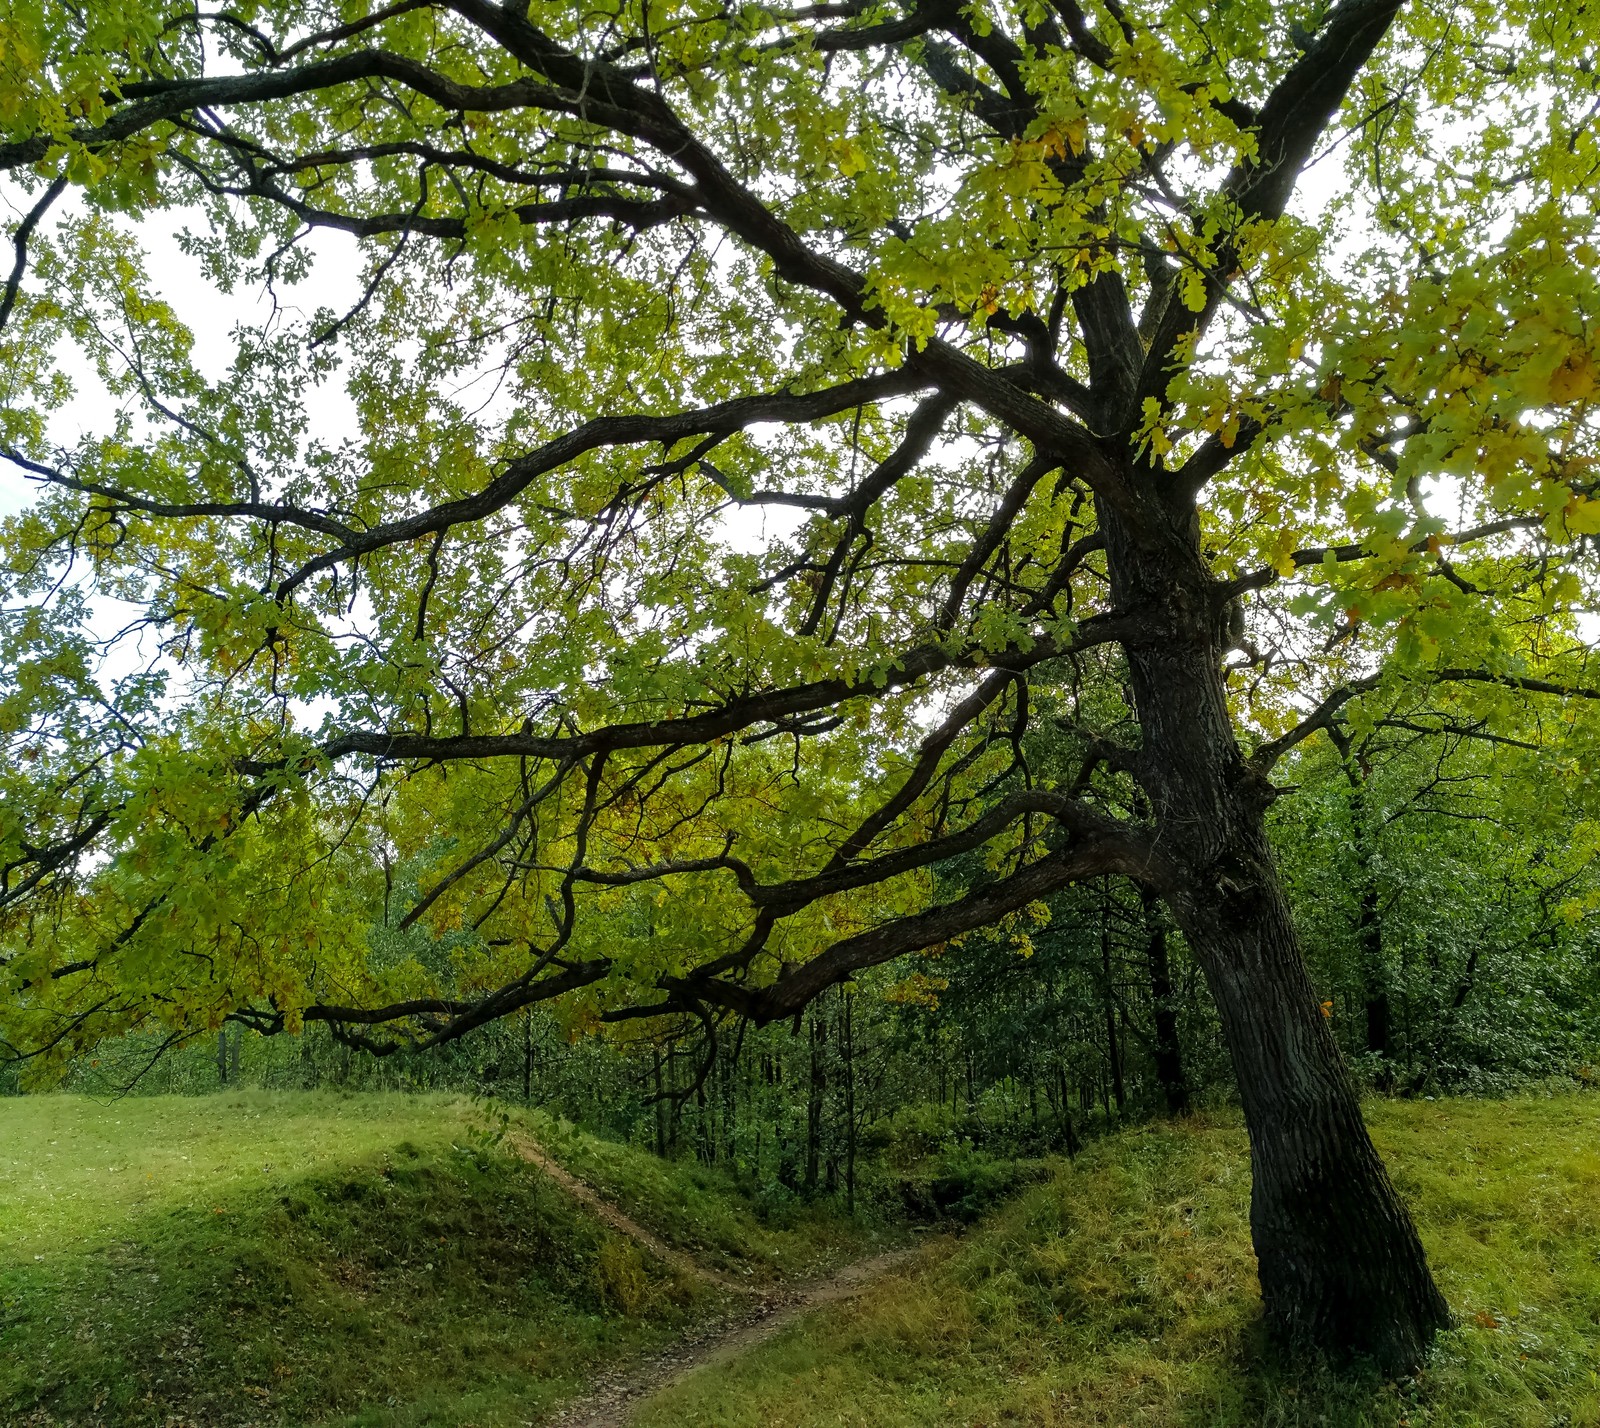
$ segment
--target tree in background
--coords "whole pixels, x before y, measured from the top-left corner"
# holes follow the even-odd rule
[[[1352,727],[1335,725],[1330,743],[1308,745],[1294,767],[1297,795],[1274,808],[1274,833],[1298,919],[1348,1053],[1376,1084],[1405,1092],[1428,1088],[1484,1090],[1585,1065],[1594,1042],[1596,859],[1600,830],[1580,779],[1553,778],[1537,725],[1501,721],[1498,730],[1454,716],[1411,694],[1385,703],[1367,703]]]
[[[381,8],[53,6],[7,16],[0,163],[26,197],[4,300],[4,451],[39,495],[6,529],[3,1032],[13,1055],[61,1060],[111,1031],[158,1023],[176,1040],[229,1018],[268,1032],[319,1022],[371,1052],[437,1044],[557,997],[575,1027],[667,1015],[776,1022],[869,967],[1030,912],[1063,887],[1121,877],[1159,898],[1207,977],[1252,1141],[1252,1225],[1267,1319],[1284,1336],[1411,1367],[1447,1311],[1376,1153],[1302,957],[1265,828],[1277,760],[1399,680],[1442,682],[1467,718],[1493,720],[1533,694],[1550,699],[1549,745],[1593,737],[1578,625],[1600,513],[1594,482],[1593,14],[1549,3],[1223,5],[1017,0],[718,8],[675,0],[597,6],[408,0]],[[235,329],[230,370],[204,370],[139,253],[159,214],[192,225],[183,248],[216,287],[271,294],[270,317]],[[329,233],[351,236],[366,260],[364,287],[306,322],[281,305]],[[105,429],[63,440],[63,342],[116,403]],[[1077,767],[1036,777],[1025,750],[1037,689]],[[159,647],[148,666],[102,665],[106,596],[132,607],[120,643]],[[1290,209],[1305,170],[1347,157],[1340,196]],[[1129,716],[1106,721],[1083,671],[1126,679]],[[954,891],[931,870],[981,851],[983,874]],[[344,400],[331,430],[306,415],[321,389]]]

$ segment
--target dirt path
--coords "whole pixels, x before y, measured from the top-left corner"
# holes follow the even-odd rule
[[[652,1232],[632,1219],[553,1159],[523,1133],[511,1133],[507,1141],[520,1157],[541,1170],[612,1229],[634,1241],[685,1276],[707,1282],[727,1291],[744,1295],[760,1293],[754,1287],[702,1264],[686,1253],[667,1244]]]
[[[912,1248],[853,1262],[831,1276],[776,1291],[747,1314],[703,1328],[666,1352],[628,1370],[603,1375],[592,1394],[562,1410],[550,1422],[560,1428],[626,1428],[645,1401],[702,1368],[725,1364],[775,1335],[800,1316],[817,1308],[849,1299],[917,1253]]]
[[[555,1161],[524,1133],[513,1132],[507,1142],[519,1156],[542,1171],[602,1221],[684,1275],[747,1298],[744,1310],[693,1330],[670,1349],[632,1367],[603,1374],[591,1394],[562,1410],[551,1422],[561,1428],[624,1428],[641,1402],[700,1368],[726,1363],[768,1339],[805,1312],[848,1299],[910,1257],[916,1250],[904,1249],[850,1263],[831,1275],[797,1284],[755,1287],[711,1268],[661,1240]]]

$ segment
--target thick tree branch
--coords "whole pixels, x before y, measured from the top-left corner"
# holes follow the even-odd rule
[[[910,952],[933,946],[991,924],[1069,884],[1114,873],[1163,888],[1176,874],[1151,842],[1137,830],[1119,828],[1084,843],[1047,856],[1004,879],[986,883],[959,900],[834,943],[775,982],[757,990],[713,977],[664,978],[663,988],[730,1008],[762,1025],[794,1015],[828,987]]]
[[[1318,141],[1337,114],[1352,84],[1387,33],[1404,0],[1340,0],[1326,19],[1315,40],[1277,84],[1255,118],[1256,156],[1236,166],[1223,182],[1218,198],[1236,211],[1236,225],[1280,217]],[[1136,418],[1146,397],[1163,401],[1181,350],[1190,350],[1209,326],[1237,266],[1237,240],[1229,236],[1216,245],[1216,262],[1208,277],[1203,305],[1198,313],[1189,311],[1176,288],[1169,294],[1152,334],[1131,413]]]
[[[26,272],[28,244],[34,231],[49,209],[65,189],[67,180],[62,174],[53,180],[19,223],[13,237],[15,260],[0,300],[0,333],[4,332],[20,292],[21,285]]]
[[[941,643],[917,646],[856,678],[833,678],[731,698],[717,708],[696,715],[611,725],[577,733],[544,735],[528,731],[494,734],[430,734],[411,731],[352,731],[325,742],[313,754],[292,760],[238,760],[234,767],[240,774],[265,779],[289,769],[307,771],[319,761],[331,763],[357,755],[388,761],[451,761],[511,757],[559,760],[630,749],[706,743],[761,725],[828,708],[859,698],[875,698],[907,688],[937,673],[990,666],[1022,671],[1071,651],[1085,650],[1130,636],[1131,618],[1107,615],[1084,620],[1068,645],[1043,636],[1026,646],[999,655],[975,649],[952,652]]]

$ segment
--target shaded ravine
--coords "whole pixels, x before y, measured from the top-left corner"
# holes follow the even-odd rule
[[[809,1311],[850,1299],[917,1253],[917,1249],[902,1249],[853,1262],[831,1275],[777,1290],[748,1312],[686,1336],[674,1347],[630,1368],[602,1375],[595,1389],[548,1419],[553,1428],[626,1428],[637,1410],[655,1395],[701,1369],[725,1364],[770,1338]]]

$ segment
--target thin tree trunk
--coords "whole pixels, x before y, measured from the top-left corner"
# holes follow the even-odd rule
[[[1340,755],[1351,793],[1349,808],[1360,897],[1356,936],[1364,1003],[1366,1050],[1387,1060],[1392,1059],[1392,1022],[1379,891],[1373,866],[1374,854],[1372,833],[1368,820],[1367,800],[1369,771],[1364,755],[1356,756],[1346,735],[1335,724],[1330,726],[1329,735]]]
[[[798,1184],[795,1151],[795,1137],[786,1130],[785,1119],[791,1099],[784,1095],[784,1054],[781,1050],[774,1055],[772,1066],[772,1130],[777,1161],[777,1177],[780,1184],[792,1191]]]
[[[1391,1033],[1391,1010],[1384,964],[1383,930],[1378,890],[1369,869],[1363,861],[1360,872],[1366,884],[1363,888],[1358,933],[1362,957],[1366,1042],[1367,1051],[1389,1060],[1392,1052]]]
[[[814,1009],[810,1021],[810,1075],[808,1088],[806,1156],[803,1186],[807,1196],[814,1195],[818,1189],[821,1164],[821,1136],[827,1075],[824,1060],[826,1025],[818,1009]]]
[[[1069,1157],[1076,1155],[1080,1146],[1070,1110],[1070,1089],[1064,1064],[1058,1061],[1057,1066],[1061,1099],[1060,1117],[1061,1125],[1061,1143]]]
[[[842,993],[841,1050],[843,1055],[846,1133],[846,1197],[847,1213],[855,1214],[857,1137],[853,1024],[853,994],[846,988]]]
[[[668,1120],[667,1146],[669,1155],[677,1155],[682,1124],[683,1099],[677,1095],[677,1054],[675,1049],[669,1045],[666,1057],[666,1077],[670,1108]]]
[[[1178,1032],[1178,1002],[1172,982],[1163,914],[1155,894],[1147,889],[1141,889],[1141,899],[1147,932],[1146,955],[1151,992],[1154,1027],[1154,1057],[1157,1079],[1162,1089],[1169,1115],[1180,1116],[1189,1113],[1190,1102]]]
[[[1103,1007],[1107,1053],[1107,1067],[1111,1088],[1119,1116],[1125,1110],[1126,1094],[1120,1044],[1117,1027],[1112,972],[1110,927],[1110,890],[1108,886],[1103,891],[1100,945]],[[1109,1118],[1110,1110],[1108,1102],[1106,1109]]]
[[[650,1047],[656,1085],[656,1095],[654,1095],[654,1111],[656,1111],[656,1155],[667,1156],[667,1090],[661,1079],[661,1047]]]
[[[531,1026],[532,1019],[530,1011],[524,1010],[522,1017],[522,1098],[525,1104],[531,1103],[532,1093],[533,1049]],[[659,1052],[657,1052],[657,1089],[659,1092]]]

